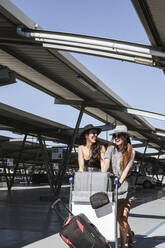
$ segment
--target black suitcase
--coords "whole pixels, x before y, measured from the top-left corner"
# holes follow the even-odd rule
[[[88,218],[83,214],[81,214],[74,216],[71,214],[64,223],[63,227],[60,233],[60,235],[63,240],[66,244],[72,248],[110,248],[109,243],[96,227],[96,226],[92,224]],[[62,202],[58,198],[57,203]],[[56,204],[55,202],[54,207]]]
[[[108,242],[99,231],[96,227],[96,226],[92,224],[88,218],[83,214],[78,214],[80,215],[73,216],[69,216],[65,223],[64,224],[62,231],[60,233],[61,238],[71,247],[76,248],[109,248]]]

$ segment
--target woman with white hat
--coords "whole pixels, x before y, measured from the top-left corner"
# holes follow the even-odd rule
[[[102,131],[101,128],[95,127],[91,124],[85,126],[82,133],[81,134],[82,146],[81,144],[78,148],[78,157],[79,171],[82,172],[86,170],[87,171],[99,171],[99,170],[103,171],[104,169],[104,163],[105,147],[102,145],[100,143],[97,138],[101,131]]]
[[[115,144],[108,146],[107,150],[105,154],[105,169],[107,172],[109,168],[113,175],[119,179],[118,188],[118,202],[117,217],[120,227],[120,232],[121,248],[125,248],[126,238],[127,240],[127,233],[129,237],[128,242],[128,247],[133,248],[134,233],[131,229],[128,223],[128,217],[131,205],[134,198],[134,186],[129,179],[128,174],[133,164],[135,153],[132,147],[127,129],[127,127],[123,125],[117,125],[112,134],[112,137],[115,142]]]

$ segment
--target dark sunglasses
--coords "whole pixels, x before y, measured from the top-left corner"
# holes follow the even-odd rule
[[[91,132],[89,133],[91,134],[95,134],[93,135],[97,134],[99,134],[95,131]]]
[[[111,137],[113,137],[113,139],[119,138],[119,139],[124,136],[125,136],[125,133],[118,133],[120,134],[115,134]]]
[[[93,135],[97,134],[98,136],[98,132],[95,130],[91,130],[90,129],[89,134],[95,134]]]

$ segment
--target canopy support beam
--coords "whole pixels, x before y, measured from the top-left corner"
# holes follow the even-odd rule
[[[79,128],[82,118],[84,111],[85,108],[83,104],[82,104],[79,114],[76,125],[74,131],[72,139],[70,144],[68,145],[67,150],[63,163],[63,165],[60,170],[58,175],[56,189],[56,195],[59,195],[61,188],[63,178],[67,167],[69,163],[70,162],[72,149],[75,143]]]

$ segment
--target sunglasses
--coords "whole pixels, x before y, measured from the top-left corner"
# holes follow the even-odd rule
[[[91,132],[89,133],[91,134],[95,134],[93,135],[97,134],[99,134],[95,131]]]
[[[95,130],[91,130],[90,129],[89,134],[98,135],[98,132]]]
[[[126,135],[123,133],[118,133],[120,134],[115,134],[112,136],[114,140],[115,139],[118,138],[119,139],[124,136]]]

